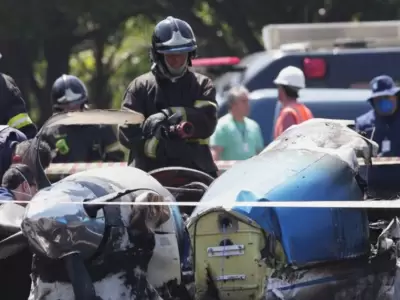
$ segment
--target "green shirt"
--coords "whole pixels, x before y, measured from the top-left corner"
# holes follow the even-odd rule
[[[223,151],[220,156],[220,160],[245,160],[257,154],[263,150],[264,146],[264,142],[259,125],[254,121],[246,117],[243,122],[238,122],[234,120],[231,114],[228,114],[219,119],[216,129],[210,140],[210,146],[218,146],[223,148]]]

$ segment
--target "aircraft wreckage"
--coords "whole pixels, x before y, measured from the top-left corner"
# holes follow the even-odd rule
[[[69,176],[50,186],[43,171],[39,169],[42,190],[36,194],[26,208],[14,203],[3,204],[0,208],[0,227],[3,239],[0,243],[0,264],[22,255],[33,257],[33,267],[21,264],[30,260],[15,259],[15,268],[32,275],[32,281],[25,285],[15,282],[15,289],[26,289],[26,299],[103,299],[216,299],[294,299],[299,300],[336,299],[392,300],[400,298],[400,275],[397,262],[400,233],[400,223],[397,218],[382,224],[369,224],[367,210],[358,208],[338,208],[262,207],[262,203],[272,202],[335,201],[365,201],[365,183],[360,175],[357,158],[362,157],[368,162],[377,152],[377,145],[348,128],[342,121],[315,119],[290,128],[259,155],[250,159],[236,164],[213,182],[209,176],[197,171],[178,167],[158,170],[148,174],[132,167],[115,167],[92,169]],[[143,120],[142,116],[116,111],[93,111],[56,115],[45,126],[56,124],[106,124],[125,123],[140,124]],[[192,212],[179,208],[183,201],[199,201],[200,205]],[[191,215],[185,223],[180,213],[184,212]],[[140,202],[153,202],[159,205],[134,205]],[[378,231],[378,238],[372,241],[372,231]],[[255,202],[261,205],[245,206],[244,202]],[[7,271],[2,271],[1,277],[7,277]]]

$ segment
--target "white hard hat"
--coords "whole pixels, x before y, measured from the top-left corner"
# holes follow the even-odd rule
[[[294,87],[300,89],[305,88],[305,78],[304,74],[302,70],[296,67],[292,66],[288,66],[280,71],[278,75],[274,81],[274,84],[278,85],[282,85]]]

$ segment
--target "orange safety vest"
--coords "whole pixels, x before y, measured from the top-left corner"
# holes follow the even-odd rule
[[[278,117],[275,125],[274,136],[276,138],[283,133],[283,131],[287,128],[283,128],[283,116],[287,114],[288,113],[292,114],[295,119],[295,123],[298,124],[313,118],[313,116],[311,112],[304,104],[298,103],[297,102],[287,106],[282,109]]]

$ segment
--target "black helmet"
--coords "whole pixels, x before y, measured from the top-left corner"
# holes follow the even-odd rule
[[[87,89],[84,83],[78,78],[76,76],[64,74],[56,80],[53,85],[51,92],[51,98],[53,105],[53,109],[60,111],[67,109],[71,106],[81,105],[82,109],[88,101],[88,94]]]
[[[182,20],[170,16],[156,24],[152,37],[152,42],[150,56],[153,64],[152,71],[161,76],[166,77],[172,80],[181,77],[186,73],[188,66],[191,66],[191,61],[196,55],[197,44],[195,36],[192,29],[188,23]],[[188,58],[186,64],[178,70],[174,70],[168,66],[165,60],[165,54],[180,54],[182,53],[188,53]]]

